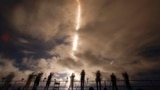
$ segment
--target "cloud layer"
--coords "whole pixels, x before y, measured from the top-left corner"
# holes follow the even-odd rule
[[[74,59],[71,54],[73,37],[74,37],[77,4],[75,0],[28,0],[16,1],[8,2],[4,0],[0,3],[1,16],[0,17],[1,21],[0,26],[1,30],[0,34],[2,35],[6,32],[10,37],[9,42],[0,41],[2,44],[0,53],[3,59],[1,63],[2,64],[1,68],[8,68],[7,72],[14,71],[24,73],[33,71],[37,72],[41,71],[46,73],[47,76],[51,72],[57,72],[60,77],[65,78],[67,74],[74,71],[78,76],[81,69],[86,69],[88,77],[93,77],[96,69],[102,71],[104,78],[108,78],[112,71],[121,77],[121,72],[126,71],[130,73],[133,78],[137,78],[140,73],[146,73],[151,76],[155,77],[152,72],[155,71],[159,72],[158,66],[160,63],[160,45],[159,41],[160,37],[160,27],[159,23],[160,19],[159,7],[158,3],[160,2],[155,0],[144,0],[138,1],[132,0],[128,1],[124,0],[119,1],[115,0],[81,0],[82,12],[82,16],[81,20],[82,22],[81,27],[79,31],[79,40],[78,49],[76,53],[77,60]],[[4,71],[1,69],[2,73]]]

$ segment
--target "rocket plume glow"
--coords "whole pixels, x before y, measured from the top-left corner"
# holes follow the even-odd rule
[[[77,49],[78,40],[79,36],[78,38],[78,33],[76,31],[74,38],[73,45],[73,49],[71,50],[76,51]]]
[[[81,7],[80,2],[81,1],[77,0],[78,6],[77,14],[76,27],[77,32],[78,31],[80,27],[81,19]]]
[[[72,53],[74,56],[74,53],[77,49],[78,41],[79,37],[78,36],[78,32],[77,31],[79,30],[81,21],[81,7],[80,2],[81,1],[77,0],[78,6],[77,12],[76,25],[75,29],[76,29],[75,35],[73,41]]]

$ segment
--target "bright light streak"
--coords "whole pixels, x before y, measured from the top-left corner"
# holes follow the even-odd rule
[[[81,1],[77,0],[78,6],[77,14],[76,27],[77,32],[78,31],[80,27],[81,19],[81,7],[80,2]]]
[[[76,51],[77,49],[78,40],[79,38],[77,32],[74,37],[73,44],[73,51]]]
[[[112,62],[109,64],[113,65],[114,61],[110,61]]]
[[[79,30],[81,22],[81,8],[80,1],[78,0],[77,1],[78,6],[77,11],[76,24],[75,30],[76,29],[75,35],[73,39],[72,53],[73,58],[76,58],[74,54],[77,50],[78,42],[79,38],[77,30],[78,31]]]

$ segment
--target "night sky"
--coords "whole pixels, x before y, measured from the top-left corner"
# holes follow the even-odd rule
[[[100,70],[102,73],[103,79],[108,79],[112,72],[116,74],[118,78],[122,78],[121,72],[128,72],[132,79],[160,79],[160,67],[159,69],[160,61],[160,0],[80,0],[81,6],[81,23],[80,27],[78,31],[79,39],[77,47],[77,51],[75,53],[75,57],[71,56],[72,50],[72,45],[75,32],[75,28],[77,13],[77,4],[76,0],[0,0],[0,74],[0,78],[14,71],[16,75],[15,79],[26,78],[26,76],[32,72],[45,72],[44,77],[48,76],[49,72],[54,72],[57,78],[64,79],[73,72],[76,73],[76,78],[79,79],[79,74],[82,69],[85,69],[86,73],[86,77],[90,77],[94,79],[96,70]]]

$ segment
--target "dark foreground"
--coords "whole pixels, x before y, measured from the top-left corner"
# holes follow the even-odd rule
[[[132,80],[130,81],[131,83],[132,90],[160,90],[160,80]],[[55,82],[51,82],[50,87],[49,86],[48,90],[68,90],[70,82],[69,84],[69,82],[61,81],[60,80],[59,84],[55,84]],[[25,82],[17,81],[15,82],[11,82],[13,83],[9,86],[11,87],[8,87],[8,90],[23,90],[23,85],[24,87]],[[97,84],[93,81],[87,81],[89,82],[85,82],[84,90],[89,90],[89,87],[93,87],[95,89],[93,90],[97,90],[96,85]],[[118,90],[128,90],[126,86],[123,81],[124,80],[121,80],[117,81],[117,84]],[[107,80],[105,85],[103,81],[102,83],[101,90],[105,90],[104,89],[106,86],[107,90],[113,90],[112,87],[110,80]],[[74,85],[73,90],[81,90],[80,83],[81,82],[77,81],[73,83],[75,84]],[[46,82],[42,82],[44,81],[40,82],[40,84],[37,88],[37,90],[44,90]],[[0,82],[0,90],[4,90],[3,86],[4,84],[4,82]],[[33,87],[33,82],[32,82],[30,87],[28,87],[28,90],[34,90],[32,89]],[[72,90],[72,88],[69,89]]]

